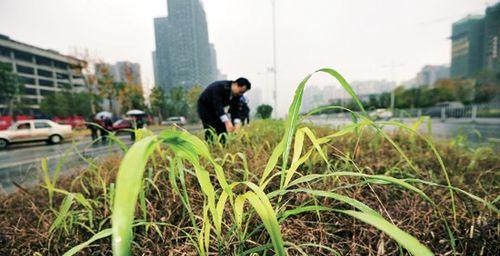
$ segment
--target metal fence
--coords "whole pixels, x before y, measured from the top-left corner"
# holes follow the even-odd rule
[[[433,107],[425,108],[403,109],[395,109],[394,113],[394,117],[401,117],[399,118],[412,117],[429,116],[432,118],[437,118],[444,119],[453,118],[470,119],[474,120],[478,118],[500,118],[500,103],[490,103],[486,104],[477,104],[454,107]]]

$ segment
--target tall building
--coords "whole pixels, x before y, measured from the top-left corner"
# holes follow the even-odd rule
[[[484,27],[484,20],[482,15],[470,15],[452,24],[452,35],[451,37],[452,43],[451,77],[467,77],[472,75],[481,70],[483,66]]]
[[[485,15],[470,15],[452,24],[452,52],[451,77],[457,78],[464,77],[468,77],[480,71],[484,70],[496,72],[500,72],[500,62],[498,54],[499,49],[500,27],[500,2],[486,9]]]
[[[483,60],[485,69],[497,72],[500,72],[499,42],[500,38],[500,3],[493,6],[486,9],[484,21],[484,55]]]
[[[105,75],[111,75],[113,82],[117,82],[130,83],[136,86],[142,86],[141,80],[140,67],[139,63],[134,63],[127,61],[119,61],[114,64],[103,63],[99,63],[95,64],[95,74],[98,79],[104,79]],[[101,106],[104,110],[116,113],[120,113],[122,111],[122,107],[120,103],[116,98],[111,100],[111,104],[109,99],[103,98],[101,104]],[[110,110],[110,104],[112,107]]]
[[[112,76],[114,82],[119,82],[130,83],[141,86],[142,84],[141,79],[140,64],[127,61],[119,61],[114,64],[103,63],[99,63],[95,64],[95,73],[97,78],[99,79],[103,78],[104,74],[106,73]]]
[[[141,78],[140,64],[126,61],[119,61],[112,65],[113,75],[115,79],[115,81],[120,82],[129,82],[136,85],[142,85]]]
[[[65,88],[76,92],[87,90],[86,83],[81,70],[88,64],[84,61],[71,56],[63,55],[53,50],[49,50],[16,41],[11,39],[7,36],[0,34],[0,61],[11,65],[14,73],[18,75],[25,87],[23,94],[20,99],[22,104],[26,107],[27,112],[34,115],[40,113],[40,103],[45,96],[51,95]],[[0,102],[0,111],[4,111],[7,107],[5,102]]]
[[[205,85],[216,79],[217,73],[215,50],[209,43],[206,16],[200,0],[167,0],[168,16],[154,19],[156,49],[155,50],[154,65],[156,84],[166,90],[175,86],[181,86],[187,88],[191,87],[197,84]]]
[[[422,68],[420,72],[417,73],[416,80],[415,82],[417,86],[426,85],[432,86],[436,81],[440,79],[449,78],[450,74],[450,69],[448,66],[444,65],[427,65]]]

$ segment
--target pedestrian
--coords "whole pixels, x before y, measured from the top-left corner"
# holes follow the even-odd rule
[[[248,102],[246,97],[245,96],[241,96],[237,106],[237,108],[234,108],[230,107],[228,111],[231,117],[232,122],[235,123],[236,118],[234,117],[238,115],[239,112],[239,117],[241,121],[242,126],[249,123],[249,116],[250,110],[248,106]]]
[[[221,142],[225,144],[225,135],[229,132],[237,131],[241,126],[241,115],[239,107],[240,97],[246,92],[251,89],[251,84],[248,79],[241,77],[234,81],[228,80],[216,81],[206,87],[198,99],[198,113],[205,130],[205,139],[210,142],[214,139],[212,135],[214,131],[218,135],[223,134]],[[230,119],[224,109],[228,105],[230,109],[234,109]]]
[[[98,137],[98,133],[96,125],[95,114],[92,114],[92,115],[88,117],[88,121],[86,123],[87,128],[91,131],[91,135],[92,141],[93,143]]]
[[[132,129],[133,129],[131,133],[131,141],[134,142],[135,142],[136,135],[135,132],[136,129],[140,129],[144,128],[145,121],[143,115],[133,115],[132,118]]]

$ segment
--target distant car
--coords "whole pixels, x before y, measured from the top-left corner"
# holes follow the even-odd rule
[[[161,122],[161,125],[173,125],[184,126],[186,124],[186,120],[185,117],[181,116],[177,116],[175,117],[171,117],[166,120]]]
[[[19,121],[10,126],[7,130],[0,131],[0,149],[6,148],[9,144],[41,141],[45,141],[49,144],[56,144],[60,143],[65,139],[71,137],[72,133],[71,125],[62,125],[49,120],[22,120],[24,121]]]
[[[124,119],[119,119],[113,123],[113,130],[118,132],[123,130],[126,129],[132,129],[132,122],[130,120]]]
[[[376,109],[370,113],[370,117],[371,117],[375,120],[388,120],[392,118],[393,116],[393,112],[387,109]]]

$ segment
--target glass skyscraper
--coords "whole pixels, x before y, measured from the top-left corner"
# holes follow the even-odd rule
[[[211,48],[208,37],[206,15],[200,0],[167,0],[168,16],[164,17],[155,18],[154,22],[156,50],[153,53],[153,61],[155,76],[155,83],[166,91],[175,86],[181,86],[185,88],[189,88],[195,85],[206,85],[216,79],[217,70],[215,56],[215,50]]]

